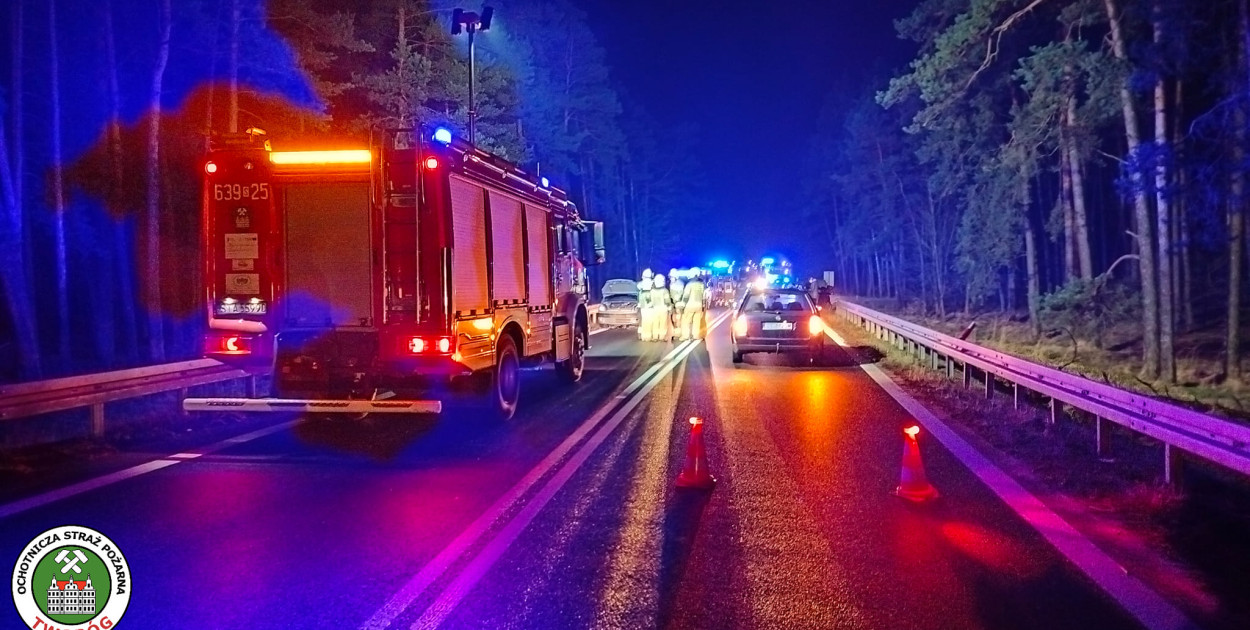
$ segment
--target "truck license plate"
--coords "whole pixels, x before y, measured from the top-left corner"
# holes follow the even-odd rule
[[[267,314],[267,304],[262,302],[258,304],[243,303],[229,304],[219,304],[217,308],[217,313],[221,315],[232,314]]]
[[[794,330],[794,324],[790,322],[764,322],[762,326],[762,330]]]

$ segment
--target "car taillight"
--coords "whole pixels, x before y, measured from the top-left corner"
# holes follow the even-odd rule
[[[407,351],[412,354],[424,354],[428,353],[447,354],[452,353],[454,346],[452,338],[448,337],[429,338],[417,337],[414,336],[407,339]]]
[[[748,330],[748,320],[744,317],[739,316],[734,320],[733,329],[734,335],[738,337],[746,337]]]
[[[809,333],[814,336],[822,334],[824,327],[823,322],[818,315],[814,315],[809,318]]]

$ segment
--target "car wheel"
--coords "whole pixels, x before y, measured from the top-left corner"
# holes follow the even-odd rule
[[[501,420],[508,420],[514,416],[519,402],[520,392],[520,363],[515,344],[511,336],[505,335],[500,338],[498,345],[496,365],[491,380],[491,385],[489,393],[494,414]]]
[[[743,353],[736,351],[732,352],[732,362],[735,364],[739,364],[743,362],[744,358]]]
[[[565,361],[558,363],[557,368],[562,380],[568,383],[577,383],[582,377],[584,372],[587,341],[588,336],[585,328],[579,324],[575,329],[570,358]]]

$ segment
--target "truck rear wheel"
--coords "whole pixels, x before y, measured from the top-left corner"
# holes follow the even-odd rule
[[[519,402],[520,392],[520,363],[515,343],[510,335],[504,335],[498,340],[496,365],[491,380],[491,385],[489,393],[491,405],[495,414],[501,419],[505,420],[510,419],[514,416]]]
[[[588,333],[582,325],[578,324],[575,328],[570,358],[557,364],[557,370],[563,380],[568,383],[575,383],[581,380],[584,373],[586,348],[588,344]]]

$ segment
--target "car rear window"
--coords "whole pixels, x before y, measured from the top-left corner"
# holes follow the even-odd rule
[[[784,311],[807,312],[811,310],[806,297],[800,294],[779,293],[777,294],[762,293],[753,294],[748,297],[743,310],[747,312],[756,311]]]

